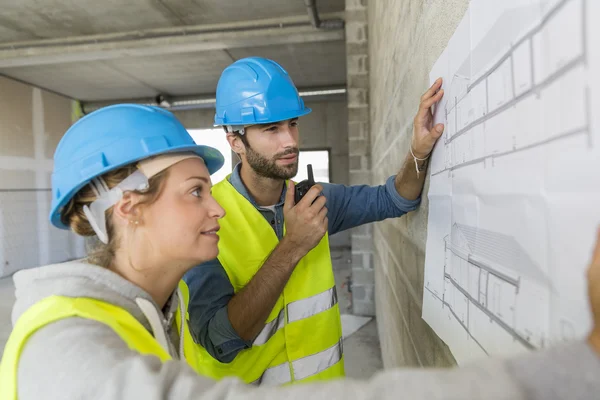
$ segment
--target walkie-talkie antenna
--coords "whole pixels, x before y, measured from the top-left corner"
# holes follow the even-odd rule
[[[310,164],[307,165],[308,180],[312,186],[313,185],[315,184],[313,172],[312,165]]]

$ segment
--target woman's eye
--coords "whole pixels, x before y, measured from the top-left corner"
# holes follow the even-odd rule
[[[298,126],[298,122],[292,122],[291,125],[293,127],[297,127]]]
[[[267,131],[274,132],[278,129],[277,128],[276,126],[272,126],[272,127],[267,128]]]
[[[201,190],[198,188],[194,190],[190,193],[194,196],[197,197],[202,197],[200,196],[201,194]]]

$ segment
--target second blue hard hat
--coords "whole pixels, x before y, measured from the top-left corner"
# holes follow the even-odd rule
[[[237,61],[225,68],[218,82],[216,94],[216,104],[215,125],[232,125],[236,126],[271,123],[299,117],[310,113],[311,109],[306,107],[288,73],[277,63],[271,60],[259,57],[249,57]]]

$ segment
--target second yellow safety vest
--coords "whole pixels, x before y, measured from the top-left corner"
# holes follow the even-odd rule
[[[6,344],[0,365],[0,400],[18,400],[17,381],[18,363],[22,351],[29,337],[38,330],[51,323],[65,318],[76,317],[94,320],[107,325],[126,342],[129,348],[142,354],[151,354],[157,356],[163,362],[172,359],[168,353],[141,323],[123,308],[102,301],[89,298],[75,298],[60,296],[50,296],[36,303],[20,316],[13,329]],[[184,341],[184,355],[189,365],[195,369],[199,366],[197,348],[191,337],[187,326],[184,326],[184,337],[179,339]],[[177,329],[180,330],[182,319],[178,310],[175,316]],[[180,284],[185,299],[187,295],[187,288],[184,284]],[[187,318],[184,318],[182,323],[186,324]],[[184,304],[187,309],[187,298]]]
[[[202,374],[218,379],[228,376],[236,376],[248,383],[274,385],[321,380],[344,377],[344,370],[341,321],[329,248],[328,235],[299,262],[266,321],[266,325],[254,341],[252,347],[241,351],[231,363],[221,363],[215,359],[199,344],[198,371]],[[227,178],[213,187],[213,195],[228,213],[220,222],[219,260],[226,272],[237,294],[250,281],[279,242],[274,230],[256,208],[231,185]]]

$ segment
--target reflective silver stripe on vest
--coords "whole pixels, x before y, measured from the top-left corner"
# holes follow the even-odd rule
[[[287,305],[288,317],[288,323],[300,320],[314,315],[332,308],[338,302],[336,288],[332,288],[311,297],[293,302]],[[285,315],[283,308],[276,318],[266,324],[254,341],[252,345],[264,345],[279,329],[283,328]]]
[[[310,317],[333,307],[338,302],[336,290],[335,286],[330,289],[313,296],[290,303],[287,306],[287,319],[289,323]]]
[[[299,380],[304,379],[321,372],[331,367],[337,363],[342,359],[343,349],[342,338],[338,343],[331,347],[323,351],[297,360],[292,362],[295,380]]]
[[[262,330],[259,334],[254,340],[253,345],[262,345],[266,343],[279,329],[283,328],[284,324],[284,320],[285,316],[284,309],[281,309],[277,317],[270,322],[266,324]]]
[[[343,353],[343,346],[341,338],[340,341],[333,346],[325,350],[315,354],[301,358],[292,362],[292,367],[294,371],[295,380],[301,380],[321,372],[333,366],[341,361]],[[259,380],[259,384],[272,386],[285,384],[292,380],[288,363],[286,363],[267,369]]]
[[[286,362],[277,366],[269,368],[264,372],[260,379],[260,385],[275,386],[282,385],[292,381],[289,364],[290,363]]]

